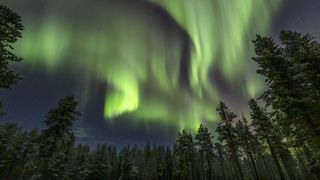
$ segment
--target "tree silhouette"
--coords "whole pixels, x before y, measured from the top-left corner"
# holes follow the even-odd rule
[[[320,170],[320,121],[319,84],[319,77],[320,47],[319,42],[315,41],[310,35],[303,35],[299,33],[288,31],[282,31],[280,34],[281,45],[276,45],[272,38],[258,36],[254,42],[257,57],[252,59],[257,62],[259,66],[257,73],[263,75],[266,79],[266,85],[269,87],[261,97],[266,102],[268,106],[285,114],[286,118],[285,122],[287,125],[304,129],[299,133],[303,133],[306,142],[313,152],[309,162],[312,170],[317,174],[318,178],[320,178]]]
[[[249,129],[249,127],[247,119],[246,119],[243,114],[242,119],[243,120],[239,120],[236,124],[235,130],[236,130],[237,139],[239,143],[239,144],[244,150],[246,154],[249,159],[252,166],[254,178],[258,180],[260,179],[259,172],[258,174],[257,166],[255,160],[255,152],[256,152],[254,148],[256,147],[257,143],[256,137],[255,137]]]
[[[237,174],[241,180],[244,180],[244,176],[239,159],[238,150],[238,143],[236,137],[236,133],[235,129],[232,124],[236,116],[233,112],[231,112],[227,106],[222,102],[220,102],[218,107],[217,110],[221,118],[216,130],[219,135],[219,140],[227,145],[230,153],[230,158],[234,165]]]
[[[178,139],[176,145],[175,157],[177,160],[177,171],[176,173],[181,177],[185,179],[188,178],[194,179],[195,178],[194,169],[194,165],[192,162],[194,161],[195,151],[195,145],[193,141],[193,138],[191,134],[184,130],[182,132],[178,134]]]
[[[0,89],[2,88],[6,89],[11,88],[11,86],[17,83],[21,78],[19,74],[9,69],[9,64],[12,62],[17,62],[22,60],[10,51],[14,50],[13,49],[13,45],[18,39],[22,37],[23,26],[21,22],[21,18],[15,13],[6,7],[0,4]],[[5,113],[3,109],[3,106],[0,101],[0,117],[4,115]]]
[[[214,148],[212,140],[213,137],[206,127],[202,124],[201,124],[195,137],[196,142],[195,142],[199,147],[199,152],[201,156],[201,161],[202,161],[201,165],[203,166],[204,163],[203,158],[205,158],[206,164],[209,167],[205,168],[207,169],[207,172],[204,174],[207,174],[208,178],[209,179],[211,180],[213,177],[212,170],[213,170],[212,168],[214,156]]]
[[[74,136],[72,132],[72,128],[73,122],[77,119],[80,114],[76,109],[76,103],[73,97],[69,96],[61,99],[58,103],[57,107],[50,109],[48,113],[44,122],[47,126],[47,128],[43,130],[41,139],[40,152],[40,157],[42,161],[42,165],[43,171],[42,176],[46,175],[46,178],[52,178],[63,177],[63,175],[70,172],[65,172],[66,168],[66,161],[67,163],[69,154],[73,146],[74,140]]]

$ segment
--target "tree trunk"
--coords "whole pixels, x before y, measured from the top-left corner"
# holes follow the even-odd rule
[[[222,174],[223,180],[226,180],[224,166],[223,159],[223,157],[220,151],[219,154],[219,159],[222,172]]]
[[[319,165],[310,165],[311,164],[318,164],[320,163],[318,159],[320,157],[315,157],[315,155],[310,151],[308,147],[304,144],[303,147],[307,158],[309,163],[310,170],[310,171],[313,175],[317,177],[318,180],[320,180],[320,169]],[[317,149],[319,148],[320,142],[319,143],[319,144],[314,145],[314,143],[310,144],[311,148],[312,146],[313,151],[318,152]],[[315,139],[317,137],[312,138]],[[309,137],[311,138],[313,137]]]
[[[256,180],[260,180],[260,177],[259,177],[255,162],[253,156],[251,152],[249,152],[249,151],[246,147],[245,150],[250,160],[251,164],[253,168],[254,173],[253,173]]]
[[[24,164],[22,171],[20,175],[19,180],[22,180],[25,172],[25,166]]]
[[[205,177],[204,165],[203,161],[204,163],[203,159],[203,155],[201,152],[201,164],[200,168],[201,166],[201,171],[202,175],[204,175]]]
[[[194,164],[193,163],[195,162],[191,162],[191,178],[192,180],[195,179],[194,172]]]
[[[212,175],[211,166],[211,162],[207,153],[206,156],[208,166],[208,170],[209,180],[212,180]]]
[[[306,174],[307,178],[310,179],[311,178],[311,174],[310,173],[306,167],[305,163],[304,163],[300,153],[295,147],[294,150],[296,152],[297,158],[303,169],[305,174]]]
[[[237,159],[237,155],[234,160],[236,165],[236,170],[240,178],[240,180],[244,180],[244,176],[240,163],[238,157]]]
[[[282,171],[281,166],[278,159],[275,151],[271,144],[270,140],[266,137],[267,142],[272,156],[275,162],[279,175],[281,180],[285,180],[285,177]]]

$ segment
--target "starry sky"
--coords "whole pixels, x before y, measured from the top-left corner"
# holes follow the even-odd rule
[[[173,142],[179,130],[186,129],[194,133],[201,122],[213,130],[219,118],[215,110],[218,100],[226,101],[236,113],[247,113],[247,99],[258,96],[264,89],[263,79],[255,74],[255,63],[250,59],[254,55],[251,41],[259,34],[277,38],[280,30],[292,30],[311,34],[316,37],[320,37],[320,0],[232,0],[228,1],[220,0],[187,1],[179,0],[72,0],[68,1],[60,0],[53,1],[45,0],[4,0],[2,2],[21,16],[25,27],[24,36],[15,46],[15,52],[25,60],[11,67],[22,75],[23,80],[10,91],[4,91],[0,95],[8,114],[0,120],[4,122],[15,122],[25,129],[44,128],[43,120],[46,113],[63,96],[74,95],[79,103],[78,108],[82,115],[75,125],[74,130],[78,142],[93,146],[101,142],[121,146],[131,144],[144,145],[147,141],[165,144]]]

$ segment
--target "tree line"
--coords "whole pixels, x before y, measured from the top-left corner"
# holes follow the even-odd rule
[[[185,180],[193,179],[212,180],[254,179],[258,180],[273,179],[289,180],[312,179],[320,179],[320,67],[320,43],[311,36],[289,31],[281,31],[279,45],[270,37],[263,37],[258,34],[254,42],[256,55],[253,59],[258,65],[257,73],[265,77],[266,91],[257,99],[251,99],[248,103],[250,110],[250,116],[238,116],[223,102],[219,103],[216,110],[220,116],[214,137],[205,125],[201,124],[197,132],[193,134],[185,130],[179,132],[176,142],[171,146],[166,146],[147,143],[146,147],[128,146],[118,150],[114,146],[106,144],[100,144],[93,149],[86,145],[80,144],[75,144],[75,137],[72,131],[73,124],[80,115],[76,108],[77,104],[72,96],[62,98],[55,107],[51,108],[43,120],[47,127],[41,130],[24,131],[13,123],[0,123],[0,179],[98,179],[109,179],[132,180],[144,179]],[[17,62],[22,59],[12,53],[12,45],[22,36],[23,26],[19,16],[4,6],[0,4],[0,89],[9,89],[21,79],[18,73],[11,70],[9,65],[13,62]],[[4,108],[0,104],[0,117],[5,115]]]

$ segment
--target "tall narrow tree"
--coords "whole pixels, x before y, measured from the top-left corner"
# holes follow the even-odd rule
[[[253,170],[253,174],[254,178],[258,180],[260,179],[255,160],[254,156],[255,156],[254,146],[255,144],[254,139],[255,141],[255,137],[249,129],[249,127],[247,119],[242,114],[242,120],[239,120],[236,124],[236,128],[235,126],[238,141],[240,145],[244,150],[251,164]]]
[[[277,146],[276,142],[274,140],[275,138],[273,132],[272,133],[273,126],[265,112],[262,108],[258,106],[257,102],[253,99],[252,98],[249,102],[249,106],[251,110],[250,114],[252,119],[252,124],[255,129],[257,136],[266,141],[266,143],[267,143],[277,168],[280,178],[283,180],[285,179],[285,177],[281,167],[280,162],[277,156],[276,146]]]
[[[232,112],[231,112],[224,102],[220,102],[218,107],[217,110],[220,116],[220,121],[218,125],[216,130],[219,135],[219,140],[227,145],[230,153],[230,158],[233,163],[237,174],[241,180],[244,180],[244,176],[239,158],[238,151],[238,142],[237,142],[235,129],[233,126],[234,120],[237,116]]]
[[[256,40],[254,41],[255,49],[257,56],[253,60],[257,62],[259,66],[257,73],[263,75],[266,79],[266,84],[268,88],[262,96],[267,105],[286,114],[287,118],[288,124],[292,124],[303,129],[304,136],[307,137],[306,142],[313,152],[313,156],[310,160],[311,167],[314,172],[320,172],[320,117],[319,113],[320,109],[319,92],[319,84],[320,70],[319,66],[320,58],[320,43],[316,41],[309,35],[303,35],[299,33],[288,31],[281,31],[280,36],[281,46],[277,45],[272,38],[257,36]],[[320,178],[320,173],[315,174]]]
[[[226,179],[225,170],[224,153],[223,148],[221,144],[217,142],[216,144],[215,142],[215,148],[217,151],[219,157],[219,161],[221,169],[222,179],[224,180]]]
[[[214,152],[214,148],[212,140],[213,137],[206,127],[202,124],[201,124],[195,137],[195,144],[199,146],[199,150],[201,155],[201,157],[206,159],[206,163],[208,167],[207,166],[208,171],[206,174],[208,175],[208,179],[212,179],[213,173],[212,175],[213,168]]]
[[[47,128],[43,130],[42,134],[41,151],[40,157],[42,161],[42,165],[43,171],[42,175],[48,178],[62,178],[69,172],[65,172],[69,154],[74,142],[74,136],[72,132],[72,128],[73,122],[77,119],[80,114],[76,109],[77,104],[73,97],[69,96],[61,99],[58,103],[57,107],[50,109],[48,113],[44,122],[47,126]]]
[[[185,179],[188,178],[195,179],[194,168],[195,147],[195,145],[193,141],[193,138],[191,134],[184,130],[182,132],[178,134],[178,139],[176,145],[175,157],[177,158],[177,167],[178,173],[181,177]]]

